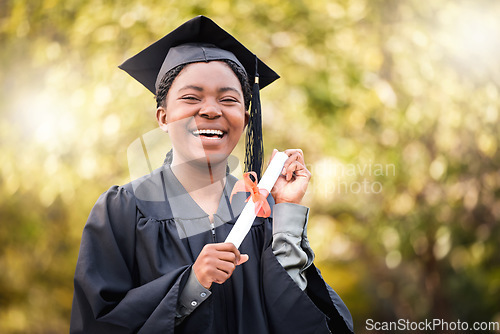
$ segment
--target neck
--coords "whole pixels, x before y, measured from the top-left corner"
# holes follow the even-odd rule
[[[217,164],[211,164],[208,160],[203,163],[198,162],[194,163],[179,163],[174,157],[171,166],[172,171],[179,181],[190,195],[205,212],[210,216],[215,213],[226,181],[226,167],[227,163],[225,160]]]
[[[217,164],[210,163],[209,159],[203,162],[198,161],[194,162],[180,162],[174,157],[171,166],[172,170],[178,179],[187,191],[197,190],[208,186],[225,182],[226,173],[227,159]]]

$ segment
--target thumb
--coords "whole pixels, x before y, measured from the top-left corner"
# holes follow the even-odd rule
[[[241,254],[239,261],[237,264],[238,265],[240,265],[248,261],[249,259],[249,255],[245,254]]]
[[[268,165],[269,165],[271,161],[274,157],[275,155],[278,151],[277,149],[273,149],[273,151],[270,159],[268,163]]]

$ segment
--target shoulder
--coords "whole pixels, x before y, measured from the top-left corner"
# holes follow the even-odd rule
[[[165,189],[164,185],[165,181],[165,173],[166,167],[162,166],[145,175],[130,182],[122,186],[121,187],[134,196],[137,200],[148,201],[160,201],[164,200],[165,193]]]
[[[111,186],[108,190],[101,194],[93,208],[89,219],[95,216],[101,220],[105,217],[113,221],[135,220],[137,215],[156,216],[164,217],[161,207],[165,207],[165,195],[163,169],[161,167],[149,174],[123,185],[117,185]]]
[[[161,166],[150,173],[117,188],[127,196],[131,196],[133,199],[138,212],[143,216],[161,220],[171,219],[172,215],[167,194],[167,182],[169,182],[168,166]]]
[[[97,232],[98,234],[109,229],[114,233],[121,230],[128,230],[127,226],[133,227],[135,224],[135,220],[137,209],[136,200],[133,194],[124,187],[115,185],[100,195],[92,209],[88,218],[85,230],[90,232],[93,231]]]
[[[116,210],[122,211],[125,208],[135,207],[135,198],[132,192],[129,191],[126,187],[122,186],[116,185],[112,186],[106,191],[100,195],[94,206],[92,210],[91,217],[93,212],[102,212],[108,215],[112,215],[116,213]]]

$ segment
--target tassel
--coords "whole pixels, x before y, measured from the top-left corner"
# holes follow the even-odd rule
[[[257,174],[257,178],[260,179],[262,171],[264,148],[263,149],[262,126],[262,122],[259,86],[258,62],[258,58],[255,57],[256,61],[255,70],[255,79],[252,90],[252,98],[250,112],[249,122],[247,127],[246,140],[245,165],[245,172],[253,171]]]

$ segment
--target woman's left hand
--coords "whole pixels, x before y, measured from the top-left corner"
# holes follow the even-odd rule
[[[311,176],[311,174],[305,165],[302,149],[288,149],[283,152],[288,155],[288,159],[285,161],[283,169],[274,186],[271,192],[276,204],[285,202],[299,204],[304,196]],[[272,154],[271,160],[278,151],[275,149]]]

